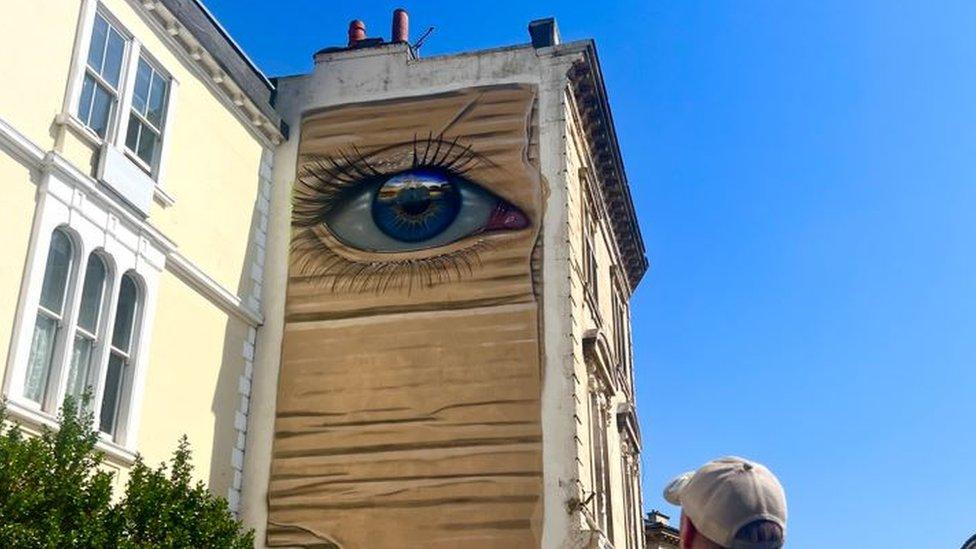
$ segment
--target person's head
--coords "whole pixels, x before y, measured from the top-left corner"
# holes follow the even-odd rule
[[[787,510],[784,490],[775,476],[763,465],[736,457],[726,457],[707,463],[696,471],[683,474],[671,482],[665,490],[665,498],[671,503],[682,507],[681,532],[681,549],[779,549],[785,542]]]

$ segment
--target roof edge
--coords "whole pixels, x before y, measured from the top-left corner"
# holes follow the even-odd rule
[[[164,40],[193,71],[198,78],[219,97],[224,104],[242,120],[254,134],[270,145],[276,145],[284,139],[288,131],[274,107],[275,86],[243,51],[200,0],[127,0],[164,39]]]
[[[594,175],[600,182],[600,188],[609,211],[611,225],[623,262],[631,292],[635,290],[649,267],[646,251],[631,194],[605,84],[594,40],[589,39],[570,44],[582,48],[582,59],[575,64],[569,76],[577,101],[585,107],[584,133],[591,144],[595,166]]]
[[[245,50],[239,45],[211,11],[205,5],[202,0],[192,0],[202,11],[218,31],[228,42],[252,70],[264,83],[269,90],[274,90],[275,87],[269,78],[247,54]]]

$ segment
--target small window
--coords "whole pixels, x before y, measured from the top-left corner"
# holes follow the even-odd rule
[[[595,518],[598,525],[612,543],[613,539],[613,502],[611,490],[609,459],[609,440],[605,420],[606,408],[599,395],[595,391],[591,391],[589,411],[590,431],[591,466],[593,489],[595,493],[593,500]]]
[[[93,369],[92,363],[98,341],[98,330],[102,309],[107,270],[104,261],[94,253],[89,256],[84,281],[68,376],[66,395],[79,399],[90,386]]]
[[[132,110],[130,115],[125,144],[128,150],[135,154],[151,171],[155,169],[159,156],[169,85],[169,79],[153,67],[144,57],[140,57],[135,82],[132,100]]]
[[[96,13],[94,22],[86,67],[78,109],[78,115],[81,121],[98,135],[105,138],[112,123],[119,98],[119,87],[123,63],[128,40],[99,13]]]
[[[584,240],[584,265],[587,287],[591,291],[594,301],[598,302],[599,277],[598,276],[598,265],[594,249],[592,231],[589,230]]]
[[[99,427],[102,432],[115,436],[118,426],[121,405],[131,375],[133,336],[136,315],[139,305],[139,293],[137,284],[131,275],[127,273],[121,279],[115,319],[109,353],[109,357],[99,419]]]
[[[598,265],[594,245],[594,236],[596,233],[596,228],[591,215],[586,215],[584,219],[583,250],[583,262],[585,282],[585,287],[592,297],[594,304],[599,303],[599,288]]]
[[[65,300],[69,276],[72,266],[73,246],[70,238],[63,229],[56,229],[53,233],[47,258],[40,299],[31,345],[24,391],[24,397],[40,404],[46,396],[56,345],[63,319]]]

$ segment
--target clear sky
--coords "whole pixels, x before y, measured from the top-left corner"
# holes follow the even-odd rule
[[[565,39],[596,38],[651,267],[632,302],[639,404],[643,430],[645,506],[677,514],[659,495],[668,478],[717,456],[736,453],[768,464],[785,483],[790,509],[789,548],[955,548],[976,531],[976,71],[976,2],[635,0],[620,2],[525,1],[457,2],[409,1],[413,37],[429,25],[437,28],[421,52],[427,55],[526,42],[528,20],[555,15]],[[315,49],[343,43],[349,19],[365,19],[370,36],[388,36],[393,2],[206,0],[207,4],[268,75],[308,72]]]

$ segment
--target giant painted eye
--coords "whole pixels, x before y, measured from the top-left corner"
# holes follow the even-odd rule
[[[378,252],[396,252],[417,250],[448,244],[477,233],[498,230],[518,230],[529,226],[528,218],[516,207],[463,177],[448,170],[434,167],[411,168],[388,176],[373,176],[368,183],[349,190],[332,205],[323,220],[336,237],[349,246],[364,250]]]

